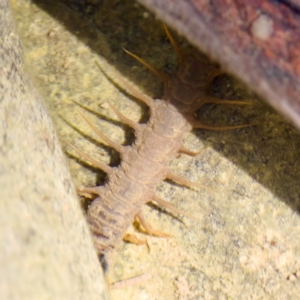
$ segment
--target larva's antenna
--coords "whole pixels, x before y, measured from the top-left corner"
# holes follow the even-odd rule
[[[82,157],[86,159],[87,163],[88,162],[94,167],[101,170],[107,174],[110,174],[112,170],[113,169],[109,166],[101,162],[97,161],[86,154],[82,151],[80,150],[72,144],[64,139],[63,141],[71,148]]]
[[[178,46],[170,32],[164,23],[163,22],[163,26],[167,36],[171,43],[179,59],[180,63],[183,63],[184,59],[184,56],[181,50]]]
[[[137,60],[146,67],[158,77],[166,84],[168,83],[168,77],[162,72],[161,72],[153,67],[142,59],[136,55],[127,50],[123,48],[122,48],[125,52]]]
[[[147,105],[151,108],[153,108],[153,99],[148,96],[143,94],[135,88],[125,80],[114,70],[108,65],[106,63],[105,68],[96,60],[97,61],[95,61],[100,70],[111,80],[115,82],[119,87],[127,93],[146,104]],[[106,71],[109,70],[109,73]],[[116,78],[117,80],[113,79]]]

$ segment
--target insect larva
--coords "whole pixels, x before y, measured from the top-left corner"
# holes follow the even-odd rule
[[[172,173],[168,168],[170,161],[180,153],[192,156],[197,155],[182,146],[182,137],[193,128],[200,128],[210,130],[227,130],[247,127],[252,125],[244,125],[221,127],[214,127],[201,123],[195,116],[195,111],[207,103],[224,104],[234,104],[245,105],[249,102],[223,100],[215,99],[208,95],[208,87],[214,77],[221,73],[218,69],[191,56],[184,55],[178,47],[166,27],[165,30],[179,58],[180,62],[178,71],[172,75],[167,75],[155,69],[135,55],[125,50],[130,55],[138,60],[156,74],[164,83],[164,94],[162,99],[154,99],[142,94],[129,85],[122,78],[118,78],[129,92],[135,97],[150,107],[150,118],[146,124],[136,123],[124,116],[110,104],[112,109],[122,121],[134,129],[136,137],[134,144],[127,146],[120,145],[112,141],[101,133],[88,119],[81,115],[97,135],[111,147],[120,153],[121,159],[120,166],[113,168],[84,156],[95,166],[108,174],[108,181],[102,186],[80,188],[80,193],[96,196],[87,209],[87,221],[93,234],[94,242],[101,264],[107,272],[111,256],[115,248],[120,242],[133,219],[137,218],[146,231],[150,234],[156,236],[166,236],[165,234],[152,228],[145,219],[142,210],[142,205],[152,201],[179,213],[183,213],[155,195],[155,187],[161,180],[170,179],[180,184],[191,187],[198,187],[202,184],[190,182]],[[133,240],[132,236],[126,235],[127,240]],[[206,80],[200,80],[205,74]]]

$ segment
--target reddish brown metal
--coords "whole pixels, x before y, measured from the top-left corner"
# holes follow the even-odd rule
[[[277,1],[271,0],[170,0],[163,1],[158,0],[138,0],[156,13],[162,20],[185,36],[188,40],[217,60],[229,71],[237,75],[263,96],[276,109],[288,118],[300,129],[300,1],[296,0]]]

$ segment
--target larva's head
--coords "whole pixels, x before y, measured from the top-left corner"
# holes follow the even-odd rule
[[[171,103],[181,112],[185,114],[193,114],[195,110],[202,106],[202,100],[205,101],[206,97],[209,93],[210,86],[215,76],[219,75],[220,71],[216,66],[204,59],[198,59],[191,55],[185,55],[179,65],[179,69],[175,75],[170,75],[169,78],[168,84],[165,84],[164,94],[163,99]]]
[[[218,67],[211,62],[208,58],[202,57],[198,58],[192,55],[186,55],[183,63],[179,65],[179,69],[177,73],[178,78],[183,85],[187,84],[189,87],[200,90],[204,91],[211,82],[214,76],[214,74],[218,74],[220,71]]]

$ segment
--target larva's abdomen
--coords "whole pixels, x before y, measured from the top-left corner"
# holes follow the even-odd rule
[[[128,146],[124,148],[121,153],[121,163],[119,167],[114,169],[108,176],[108,181],[104,186],[96,188],[99,195],[88,208],[87,216],[88,222],[94,235],[95,244],[99,255],[103,257],[111,252],[120,241],[133,220],[135,215],[140,212],[142,205],[150,201],[155,192],[155,186],[160,182],[166,178],[169,162],[176,156],[181,145],[181,140],[183,135],[190,130],[190,126],[181,114],[172,105],[160,100],[156,100],[156,107],[147,124],[141,126],[136,135],[136,141],[132,146]]]

